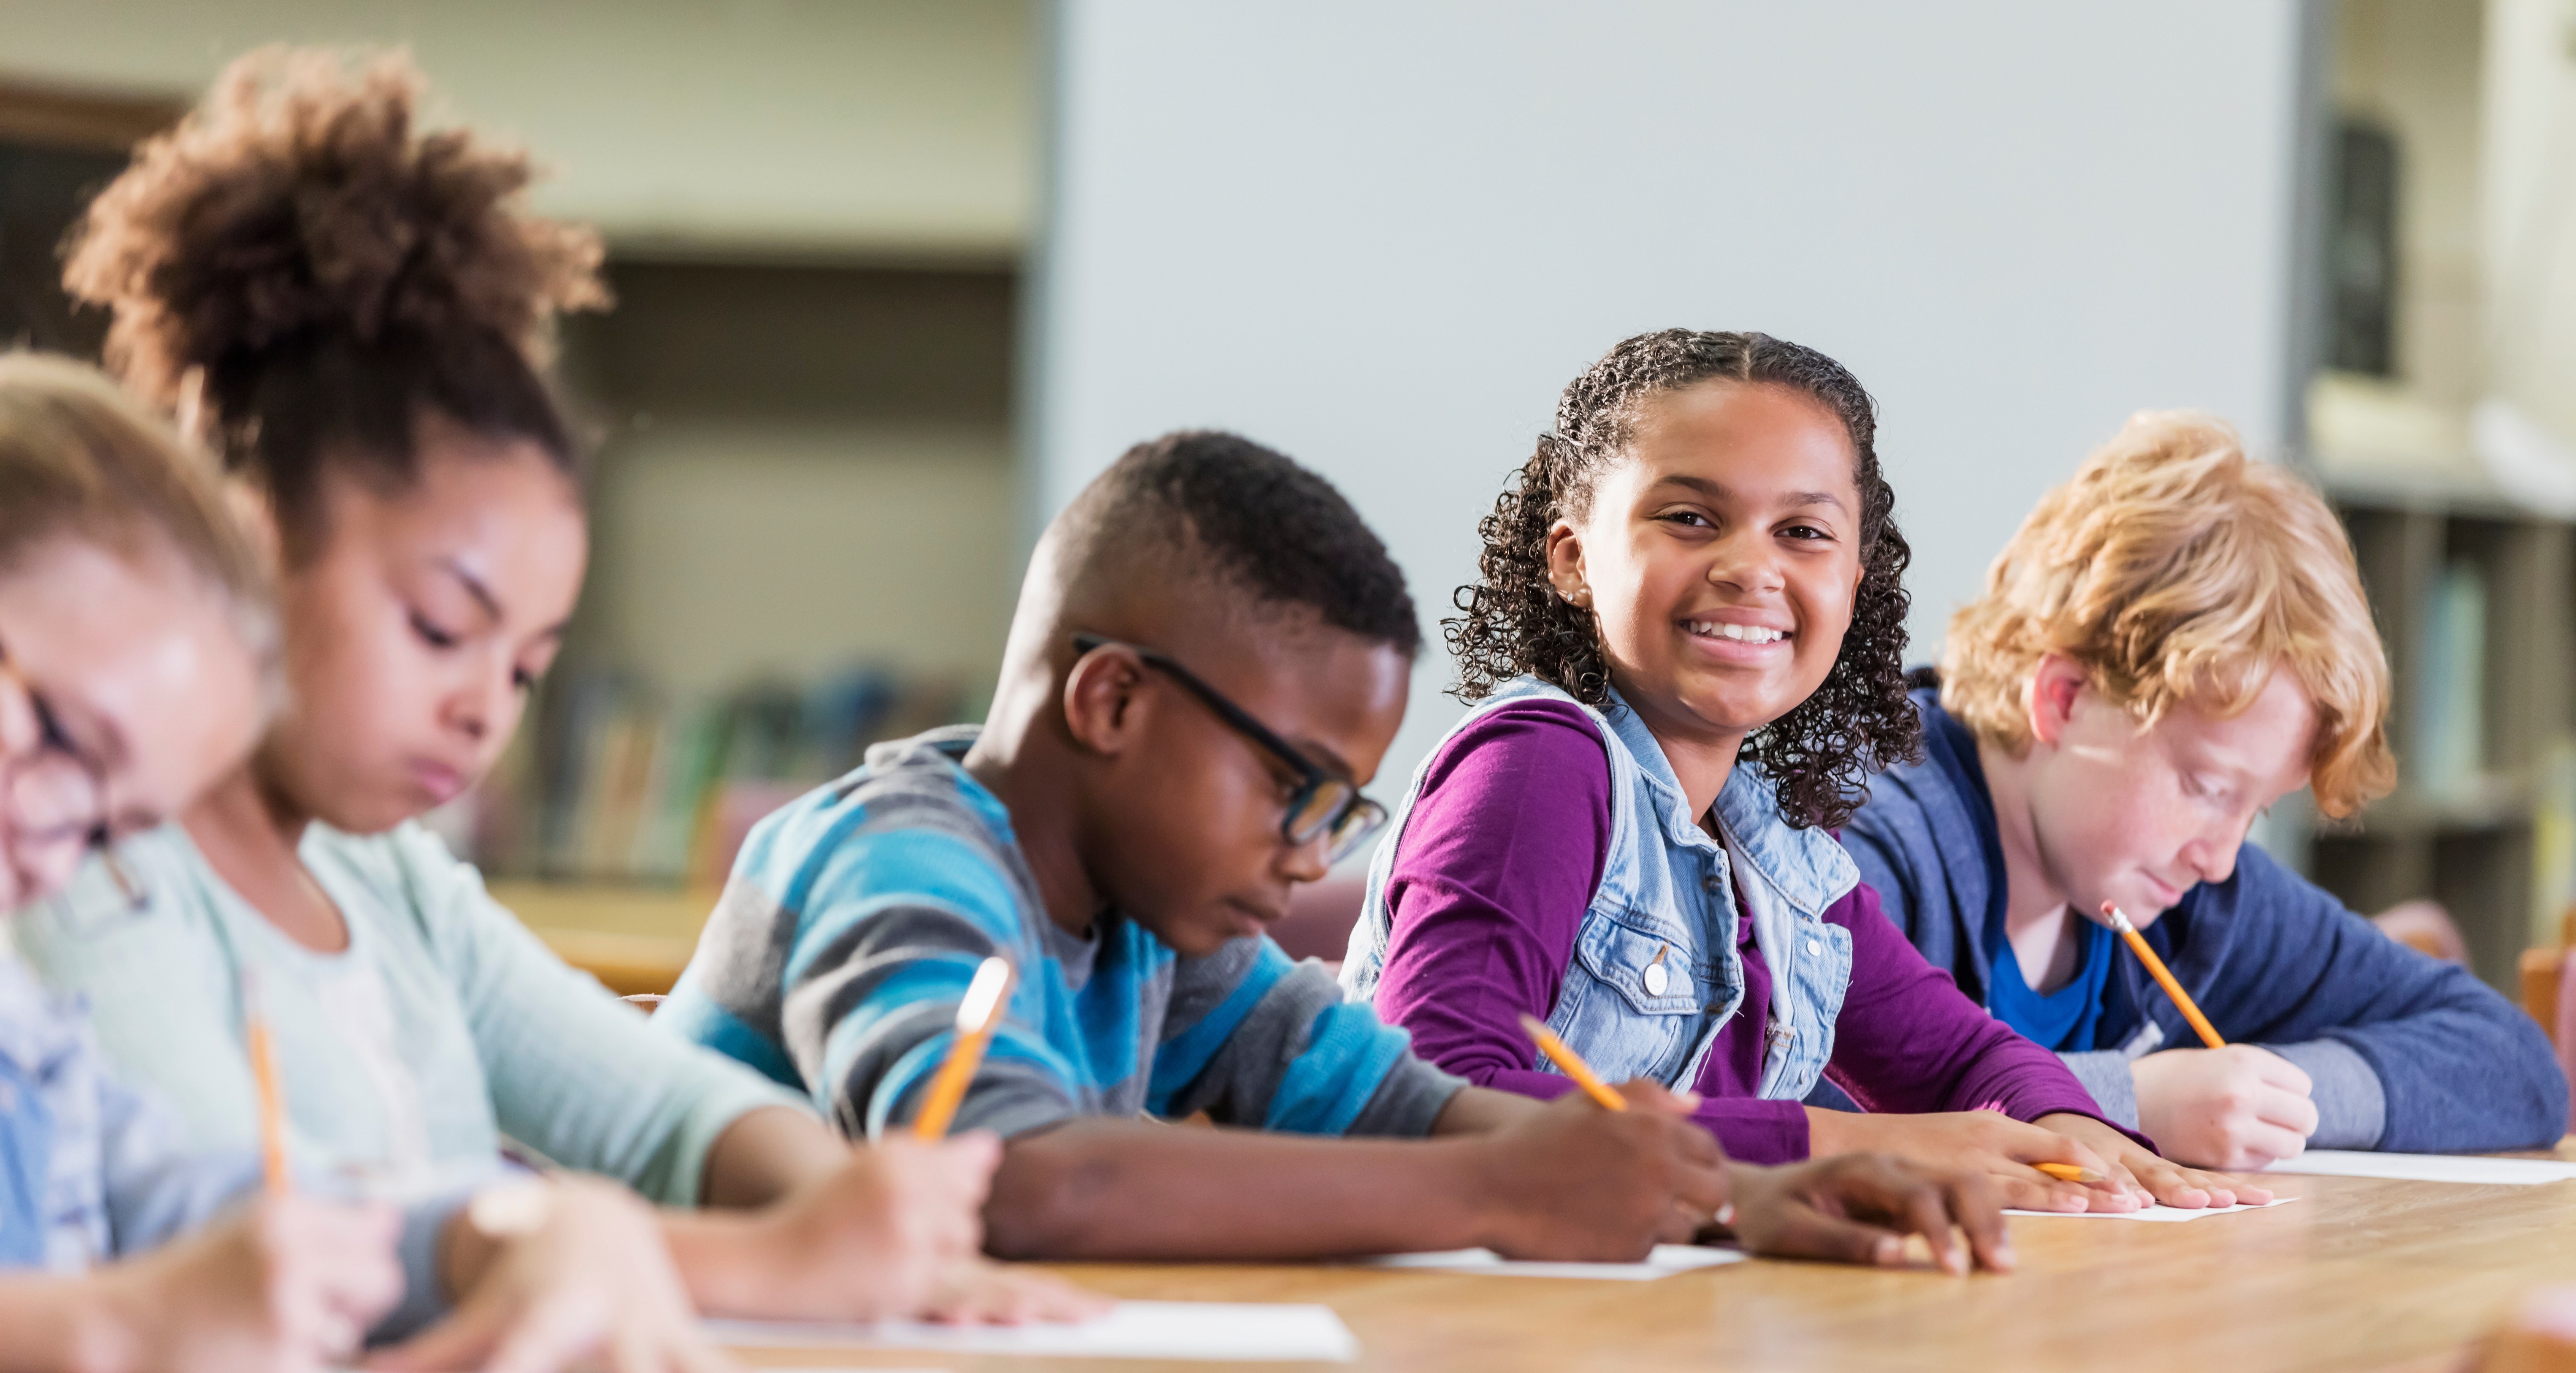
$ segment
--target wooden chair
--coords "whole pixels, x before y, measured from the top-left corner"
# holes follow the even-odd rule
[[[2400,903],[2371,917],[2372,923],[2389,937],[2438,960],[2466,966],[2468,954],[2464,939],[2446,909],[2437,902],[2427,899],[2416,899]]]
[[[2554,946],[2526,949],[2519,957],[2519,974],[2524,1007],[2565,1052],[2567,1042],[2560,1033],[2562,990],[2568,982],[2565,974],[2571,946],[2576,946],[2576,904],[2572,904],[2562,913],[2559,942]]]

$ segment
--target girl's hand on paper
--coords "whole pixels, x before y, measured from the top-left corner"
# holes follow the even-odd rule
[[[1906,1262],[1906,1234],[1923,1236],[1939,1268],[1962,1275],[1973,1265],[1997,1272],[2011,1271],[2014,1260],[1993,1181],[1979,1174],[1936,1174],[1889,1155],[1853,1154],[1775,1168],[1733,1164],[1734,1214],[1731,1230],[1753,1253],[1898,1267]]]
[[[1857,1113],[1809,1107],[1811,1158],[1858,1152],[1888,1153],[1934,1172],[1980,1174],[1991,1180],[2003,1207],[2062,1212],[2135,1210],[2145,1203],[2125,1186],[2114,1187],[2059,1181],[2031,1166],[2040,1163],[2062,1163],[2112,1176],[2108,1162],[2090,1142],[2069,1132],[2017,1121],[1995,1110],[1902,1115]],[[2104,1133],[2126,1144],[2126,1138],[2103,1126]]]
[[[138,1367],[205,1373],[307,1373],[338,1364],[359,1350],[367,1329],[402,1298],[403,1276],[395,1252],[400,1217],[388,1208],[346,1206],[296,1198],[264,1197],[244,1212],[132,1262],[100,1271],[103,1322]]]
[[[2037,1124],[2074,1139],[2108,1161],[2108,1182],[2099,1188],[2122,1189],[2164,1205],[2186,1209],[2225,1208],[2241,1202],[2263,1204],[2273,1199],[2270,1190],[2221,1175],[2187,1168],[2168,1161],[2098,1120],[2070,1113],[2059,1113],[2041,1117]]]
[[[675,1269],[651,1207],[620,1186],[597,1179],[567,1175],[485,1194],[443,1236],[441,1270],[463,1294],[451,1316],[419,1336],[370,1360],[367,1367],[385,1373],[430,1373],[434,1370],[485,1370],[489,1373],[548,1373],[575,1367],[604,1369],[609,1373],[727,1373],[736,1366],[699,1333],[694,1306]]]
[[[2172,1159],[2208,1168],[2251,1171],[2300,1154],[2319,1123],[2309,1076],[2295,1064],[2270,1051],[2248,1044],[2232,1044],[2220,1049],[2176,1048],[2145,1055],[2131,1063],[2140,1127]]]

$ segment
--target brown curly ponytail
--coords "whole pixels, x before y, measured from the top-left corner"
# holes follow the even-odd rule
[[[526,216],[517,202],[534,175],[528,156],[457,129],[419,130],[426,83],[403,55],[385,55],[352,67],[332,51],[270,47],[236,61],[180,127],[141,144],[131,165],[94,200],[68,259],[64,283],[74,297],[113,311],[107,360],[133,391],[170,411],[202,404],[229,467],[261,485],[277,509],[292,559],[317,547],[321,470],[336,463],[398,490],[417,475],[419,423],[434,414],[487,441],[531,441],[569,476],[578,466],[569,427],[542,377],[557,311],[605,306],[599,239],[587,228]]]
[[[1787,386],[1821,402],[1840,418],[1855,451],[1863,574],[1839,654],[1823,685],[1799,705],[1746,740],[1740,758],[1757,762],[1774,784],[1784,819],[1798,827],[1842,825],[1865,798],[1867,774],[1920,753],[1920,721],[1908,698],[1902,665],[1910,600],[1901,583],[1911,550],[1892,518],[1894,499],[1875,452],[1875,404],[1852,373],[1821,352],[1761,334],[1672,330],[1626,338],[1567,386],[1559,401],[1555,432],[1545,435],[1480,526],[1479,580],[1454,593],[1460,616],[1442,621],[1446,639],[1460,666],[1459,698],[1479,701],[1516,676],[1534,675],[1595,706],[1607,700],[1610,682],[1593,614],[1559,597],[1548,577],[1546,534],[1558,520],[1584,520],[1602,472],[1624,454],[1644,400],[1715,378]]]

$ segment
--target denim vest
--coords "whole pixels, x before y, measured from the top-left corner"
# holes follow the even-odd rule
[[[1607,1081],[1646,1077],[1680,1089],[1695,1081],[1720,1029],[1744,1001],[1744,974],[1738,950],[1738,889],[1772,980],[1772,996],[1758,1096],[1771,1100],[1803,1100],[1828,1062],[1851,971],[1850,932],[1819,917],[1857,885],[1857,867],[1828,833],[1792,828],[1781,819],[1772,787],[1755,764],[1738,763],[1714,804],[1723,845],[1699,828],[1659,743],[1614,691],[1604,708],[1585,706],[1555,686],[1525,675],[1486,698],[1450,731],[1451,738],[1486,713],[1514,702],[1541,698],[1580,705],[1601,734],[1610,769],[1611,825],[1602,874],[1579,929],[1574,956],[1547,1022]],[[1371,864],[1362,913],[1351,937],[1342,976],[1346,997],[1370,1000],[1381,976],[1392,922],[1384,897],[1396,850],[1437,748],[1418,769]],[[1541,1071],[1556,1070],[1534,1053]]]

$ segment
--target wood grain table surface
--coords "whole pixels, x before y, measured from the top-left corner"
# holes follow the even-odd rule
[[[2441,1370],[2459,1369],[2521,1293],[2547,1282],[2576,1282],[2576,1182],[2523,1187],[2282,1176],[2278,1190],[2296,1204],[2175,1224],[2048,1218],[2011,1219],[2019,1272],[1971,1277],[1757,1260],[1642,1283],[1379,1271],[1334,1266],[1064,1265],[1057,1272],[1123,1298],[1329,1304],[1358,1336],[1357,1364],[1241,1364],[1233,1367],[1479,1373],[1566,1369],[1673,1370],[1961,1369],[2262,1373],[2267,1370]],[[891,1350],[738,1350],[745,1362],[762,1367],[878,1367],[1021,1373],[1127,1367],[1177,1372],[1211,1365],[1166,1361],[1058,1360]]]

